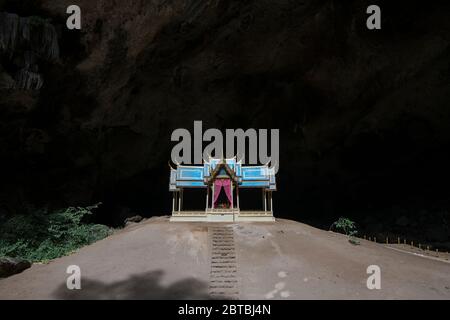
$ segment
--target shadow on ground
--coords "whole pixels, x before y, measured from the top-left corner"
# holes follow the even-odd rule
[[[160,284],[164,275],[164,271],[158,270],[146,273],[132,276],[128,279],[111,283],[104,283],[90,279],[81,279],[81,290],[69,290],[64,282],[53,294],[54,299],[71,300],[114,300],[116,299],[125,300],[204,300],[209,299],[208,290],[208,284],[193,278],[187,278],[176,282],[166,287]]]

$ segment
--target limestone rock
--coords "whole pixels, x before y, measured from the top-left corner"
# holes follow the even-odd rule
[[[128,226],[132,224],[139,223],[143,220],[143,217],[139,215],[138,215],[125,219],[125,225]]]
[[[11,276],[15,274],[21,273],[23,271],[31,267],[31,263],[28,261],[20,259],[15,258],[3,257],[4,258],[0,258],[0,278],[3,278]]]

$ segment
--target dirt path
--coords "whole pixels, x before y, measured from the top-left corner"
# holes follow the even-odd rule
[[[344,236],[320,230],[293,221],[279,220],[275,223],[243,223],[236,225],[207,225],[199,223],[169,223],[167,218],[156,218],[136,226],[125,229],[104,240],[82,249],[73,255],[53,261],[47,265],[36,265],[21,274],[0,281],[0,299],[206,299],[222,294],[231,299],[238,297],[242,299],[450,299],[450,264],[417,256],[386,248],[381,244],[363,241],[360,246],[352,246]],[[82,271],[81,290],[69,291],[66,286],[66,268],[71,265],[78,265]],[[366,284],[367,276],[366,270],[369,265],[378,265],[381,269],[381,290],[368,290]],[[220,266],[235,272],[232,279],[214,279],[212,271],[224,270]],[[231,249],[230,254],[221,255]],[[211,243],[216,240],[216,247]]]

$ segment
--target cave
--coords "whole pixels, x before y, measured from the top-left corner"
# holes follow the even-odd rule
[[[280,153],[275,215],[326,229],[342,215],[357,222],[362,233],[380,238],[398,235],[450,248],[450,200],[448,191],[450,134],[450,89],[449,4],[442,3],[424,8],[421,1],[378,1],[383,10],[382,30],[367,30],[365,23],[368,1],[279,1],[275,3],[255,1],[215,1],[201,6],[197,0],[142,2],[132,7],[122,3],[92,7],[87,0],[79,0],[79,6],[91,9],[83,11],[82,30],[65,29],[66,12],[55,1],[0,1],[0,12],[24,18],[39,17],[53,30],[59,46],[58,59],[37,58],[35,64],[42,82],[29,70],[22,85],[11,87],[21,69],[24,55],[30,48],[18,47],[12,56],[2,51],[0,57],[0,141],[1,155],[0,218],[26,212],[28,208],[82,206],[102,203],[93,220],[117,227],[128,217],[138,214],[145,217],[169,215],[172,203],[168,188],[168,163],[174,144],[170,135],[178,128],[191,128],[194,121],[203,121],[204,130],[215,128],[219,130],[259,128],[280,130]],[[204,206],[204,197],[194,192],[190,205],[195,208]],[[258,195],[250,194],[248,208],[259,203]]]

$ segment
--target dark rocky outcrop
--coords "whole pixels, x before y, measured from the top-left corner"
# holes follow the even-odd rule
[[[130,217],[126,219],[125,219],[124,223],[126,227],[132,225],[139,223],[143,221],[143,217],[139,215],[135,215],[137,216]]]
[[[0,278],[5,278],[22,272],[27,269],[31,267],[31,263],[27,261],[21,259],[5,257],[0,257]]]
[[[5,12],[0,12],[0,51],[5,61],[10,64],[10,68],[16,67],[15,76],[15,81],[4,81],[8,76],[7,72],[3,71],[3,89],[38,90],[42,88],[44,81],[42,76],[39,72],[39,60],[56,61],[59,57],[59,48],[56,29],[47,21],[39,17],[34,16],[28,17],[21,17],[16,14]]]

